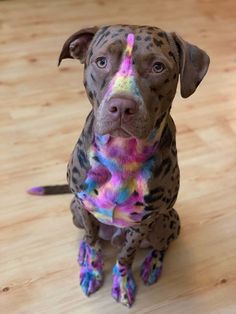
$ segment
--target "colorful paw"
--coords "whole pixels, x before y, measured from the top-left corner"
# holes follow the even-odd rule
[[[136,291],[136,284],[134,280],[132,275],[131,268],[127,266],[123,266],[121,265],[117,262],[113,269],[113,278],[112,295],[115,300],[129,307],[134,303]]]
[[[92,268],[84,267],[82,265],[80,272],[80,284],[82,289],[84,293],[88,296],[96,291],[102,286],[103,282],[103,272],[98,271]]]
[[[141,267],[141,270],[140,275],[143,280],[144,284],[149,285],[151,285],[155,283],[160,277],[162,269],[162,266],[164,254],[154,251],[152,251],[152,253],[146,257]]]
[[[80,273],[80,284],[82,289],[84,293],[88,296],[96,291],[102,286],[103,282],[103,265],[104,265],[102,257],[101,252],[100,250],[90,246],[84,241],[81,242],[80,249],[78,259],[79,265],[81,266]]]

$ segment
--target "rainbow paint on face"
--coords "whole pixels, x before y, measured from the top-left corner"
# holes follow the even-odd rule
[[[142,97],[140,93],[139,89],[135,80],[134,71],[134,69],[132,63],[132,55],[134,44],[134,39],[135,37],[133,33],[129,33],[127,37],[127,45],[125,50],[124,53],[123,59],[120,65],[120,68],[111,81],[109,85],[106,93],[102,102],[103,104],[109,100],[112,96],[118,94],[122,94],[134,96],[138,99],[142,100]]]

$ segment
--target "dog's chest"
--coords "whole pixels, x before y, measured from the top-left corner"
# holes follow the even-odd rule
[[[145,206],[144,197],[148,192],[148,188],[147,184],[148,180],[151,176],[154,159],[153,154],[155,146],[144,143],[133,138],[129,139],[117,138],[106,136],[96,136],[89,152],[89,159],[91,167],[87,175],[87,177],[78,196],[86,209],[94,215],[100,222],[121,227],[127,227],[141,221],[145,213]]]

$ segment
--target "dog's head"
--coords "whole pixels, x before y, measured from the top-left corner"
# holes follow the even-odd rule
[[[185,41],[175,33],[168,33],[158,28],[146,26],[114,25],[99,28],[95,27],[80,30],[67,39],[62,49],[59,59],[59,65],[64,58],[72,58],[79,59],[84,65],[84,85],[94,110],[95,120],[95,132],[102,135],[106,134],[123,137],[135,137],[142,140],[147,137],[153,129],[158,129],[162,121],[168,115],[175,94],[179,76],[180,76],[181,92],[182,97],[189,97],[196,89],[208,70],[209,62],[209,57],[203,50]]]

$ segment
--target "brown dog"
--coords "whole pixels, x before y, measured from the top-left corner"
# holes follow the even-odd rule
[[[84,85],[92,107],[81,135],[76,145],[68,166],[68,180],[70,189],[75,195],[71,205],[74,223],[77,227],[85,229],[85,237],[80,248],[79,261],[81,268],[81,285],[84,292],[88,295],[94,292],[101,286],[103,279],[103,262],[98,242],[99,238],[108,239],[121,247],[117,262],[113,270],[113,282],[112,295],[118,301],[129,306],[133,304],[136,288],[131,269],[131,265],[138,247],[145,244],[151,247],[151,251],[142,264],[141,275],[145,284],[152,284],[158,280],[161,271],[164,254],[171,241],[177,238],[180,230],[180,223],[178,215],[173,207],[177,197],[179,186],[179,173],[175,137],[175,126],[170,114],[171,105],[175,95],[179,76],[180,76],[181,96],[186,97],[192,95],[207,72],[210,59],[204,51],[185,41],[175,33],[168,33],[158,28],[145,26],[115,25],[98,28],[94,27],[81,30],[74,34],[65,42],[59,58],[59,65],[64,58],[78,58],[84,65]],[[42,187],[30,192],[45,194],[54,193],[56,188]],[[64,192],[69,191],[65,185]],[[63,191],[59,186],[59,192]]]

